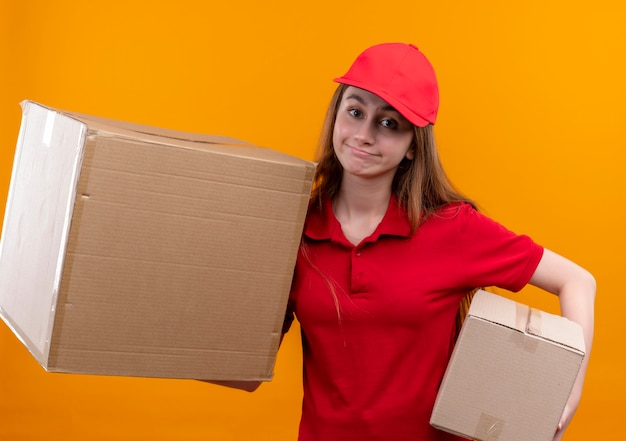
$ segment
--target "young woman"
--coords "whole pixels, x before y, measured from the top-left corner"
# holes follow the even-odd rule
[[[438,159],[433,133],[439,102],[438,88],[434,70],[423,54],[413,45],[393,43],[373,46],[362,52],[345,75],[335,80],[339,83],[327,114],[321,140],[316,179],[291,292],[286,328],[296,316],[302,329],[304,394],[299,441],[427,441],[459,439],[430,427],[429,420],[437,391],[451,353],[459,302],[476,287],[496,286],[516,292],[529,283],[559,296],[562,315],[582,325],[588,351],[592,344],[595,280],[586,270],[535,243],[527,236],[517,235],[477,211],[471,201],[453,190]],[[564,413],[555,440],[560,439],[580,400],[586,366],[586,360]]]

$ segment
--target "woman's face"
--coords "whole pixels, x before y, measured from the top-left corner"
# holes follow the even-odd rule
[[[385,101],[376,95],[362,89],[350,86],[346,89],[340,102],[335,122],[333,134],[333,147],[336,155],[343,167],[344,172],[358,177],[365,178],[393,177],[398,166],[404,158],[413,159],[413,153],[410,149],[414,134],[413,125]]]

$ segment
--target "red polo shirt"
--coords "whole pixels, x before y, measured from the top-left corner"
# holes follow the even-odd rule
[[[304,395],[299,441],[439,441],[461,439],[432,428],[429,421],[437,391],[451,353],[459,301],[474,287],[498,286],[516,292],[528,282],[542,256],[543,249],[526,236],[516,235],[473,209],[467,204],[453,204],[430,216],[411,236],[409,222],[405,213],[392,197],[387,213],[373,234],[355,246],[346,239],[328,201],[322,211],[311,208],[305,225],[304,242],[298,258],[289,306],[290,315],[294,313],[302,328],[304,372]]]

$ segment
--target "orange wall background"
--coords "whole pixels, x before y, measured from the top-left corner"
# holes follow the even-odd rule
[[[626,405],[623,315],[626,305],[623,287],[626,213],[626,86],[625,3],[614,0],[589,2],[560,0],[423,2],[404,0],[386,4],[372,1],[258,2],[249,0],[156,2],[141,0],[0,1],[0,207],[5,205],[21,114],[19,102],[26,99],[67,110],[181,130],[232,136],[311,160],[325,107],[335,86],[330,79],[343,73],[357,53],[368,45],[384,41],[415,42],[434,63],[440,80],[442,105],[436,131],[444,164],[456,184],[497,220],[582,264],[594,273],[598,281],[596,340],[583,402],[566,438],[571,441],[611,437]],[[301,394],[300,342],[297,328],[288,335],[279,354],[274,381],[252,394],[192,381],[51,374],[44,372],[4,324],[0,324],[0,439],[9,441],[236,440],[295,441]],[[520,300],[557,313],[558,305],[554,298],[526,288]]]

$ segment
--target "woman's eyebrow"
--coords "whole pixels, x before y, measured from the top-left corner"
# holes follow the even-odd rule
[[[352,94],[346,97],[347,100],[352,99],[353,99],[359,102],[364,105],[365,105],[365,101],[361,96],[354,94]]]
[[[353,99],[357,101],[363,105],[366,105],[365,99],[359,95],[355,94],[351,94],[346,97],[346,100]],[[386,111],[393,111],[399,113],[393,106],[387,104],[381,108],[381,110]]]

